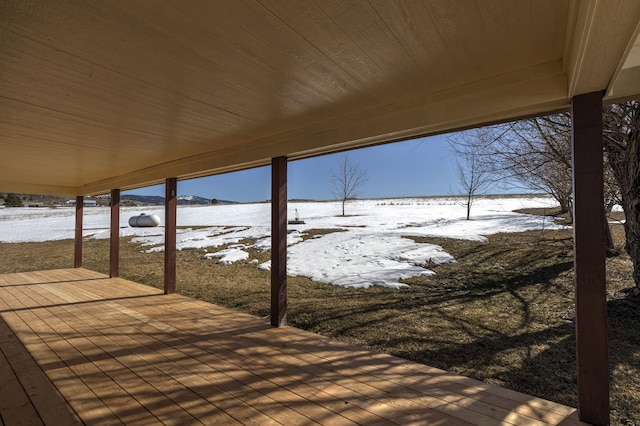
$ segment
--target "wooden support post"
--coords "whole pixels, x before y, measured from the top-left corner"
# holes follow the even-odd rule
[[[75,217],[75,231],[74,268],[82,268],[82,261],[83,257],[82,254],[83,240],[82,242],[83,234],[83,214],[84,196],[76,196]]]
[[[119,258],[120,216],[120,189],[111,189],[111,209],[110,232],[110,277],[114,278],[119,276]]]
[[[164,294],[172,294],[176,292],[176,235],[177,213],[177,178],[167,178],[165,185],[165,244],[164,283]]]
[[[609,425],[609,387],[606,294],[606,262],[604,223],[602,115],[602,95],[599,91],[574,97],[572,101],[572,118],[573,194],[575,287],[578,390],[578,408],[580,421],[596,425]]]
[[[271,325],[275,327],[286,325],[287,302],[287,279],[286,268],[287,246],[287,157],[277,157],[272,159],[272,219],[271,232],[272,236],[271,253]]]

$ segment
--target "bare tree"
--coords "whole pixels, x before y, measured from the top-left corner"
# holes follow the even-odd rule
[[[480,152],[480,160],[499,182],[507,182],[512,186],[524,189],[545,192],[557,200],[563,213],[571,212],[572,204],[571,151],[571,117],[567,114],[559,114],[554,116],[533,118],[480,129],[472,130],[475,139],[484,142],[475,150]]]
[[[466,220],[470,220],[471,209],[476,196],[486,193],[494,184],[494,180],[490,169],[482,157],[482,150],[486,143],[482,138],[482,134],[477,140],[470,139],[468,135],[461,137],[466,138],[465,143],[457,147],[450,138],[449,142],[457,155],[456,162],[458,174],[458,191],[464,196],[464,200],[462,204],[466,209]]]
[[[571,117],[569,113],[560,113],[552,115],[532,118],[490,127],[467,131],[467,137],[461,138],[462,145],[454,147],[457,153],[469,151],[476,152],[483,167],[499,180],[503,180],[527,190],[543,191],[558,201],[562,213],[567,213],[572,217],[572,169],[571,146]],[[619,197],[618,184],[612,177],[612,170],[606,156],[604,165],[605,175],[605,213],[609,213],[614,205],[618,203]],[[608,223],[605,223],[607,255],[617,255]]]
[[[633,263],[633,277],[637,293],[640,288],[640,101],[629,101],[621,104],[615,104],[605,107],[603,113],[604,138],[603,140],[607,158],[620,191],[620,202],[625,215],[625,248]]]
[[[352,162],[349,156],[345,154],[339,159],[337,167],[331,172],[332,192],[342,203],[342,216],[345,216],[345,205],[347,200],[352,199],[358,196],[358,192],[363,183],[368,180],[367,172],[358,165]]]
[[[565,204],[561,203],[561,210],[567,212],[572,216],[572,162],[570,150],[572,137],[571,132],[571,117],[569,113],[562,113],[553,115],[539,117],[534,119],[525,120],[533,123],[533,129],[544,141],[551,162],[543,169],[547,174],[548,185],[554,189],[556,199],[566,199]],[[619,186],[614,176],[609,157],[605,151],[604,160],[604,212],[606,217],[616,204],[621,204]],[[605,222],[605,243],[608,256],[614,256],[619,254],[615,247],[610,228],[608,222]]]
[[[479,148],[480,158],[484,163],[493,165],[493,170],[500,173],[501,178],[516,180],[527,187],[541,189],[555,197],[565,211],[571,212],[571,118],[568,112],[545,117],[539,117],[507,124],[476,130],[484,135],[485,144]],[[610,212],[614,204],[621,204],[625,215],[625,249],[634,265],[633,277],[637,291],[640,292],[640,101],[633,100],[618,104],[609,105],[603,108],[604,177],[605,213]],[[607,222],[606,233],[608,254],[615,254],[615,250]]]

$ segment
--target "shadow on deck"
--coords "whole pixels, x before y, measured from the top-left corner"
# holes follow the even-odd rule
[[[178,295],[162,295],[157,289],[83,269],[69,269],[0,275],[0,413],[2,424],[155,424],[329,424],[333,425],[432,424],[501,424],[524,425],[552,424],[579,425],[575,409],[387,355],[369,351],[291,327],[272,328],[266,320]]]

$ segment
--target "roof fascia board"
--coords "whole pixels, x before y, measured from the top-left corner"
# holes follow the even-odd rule
[[[605,99],[615,99],[623,97],[627,97],[640,94],[640,92],[632,93],[634,92],[633,87],[637,89],[639,88],[638,80],[630,80],[631,76],[638,78],[638,65],[630,68],[625,67],[628,58],[634,48],[640,44],[640,21],[638,21],[633,37],[626,48],[624,54],[621,59],[608,86],[607,91],[605,95]],[[631,84],[635,82],[635,86]]]
[[[575,94],[586,56],[587,47],[591,30],[595,16],[596,5],[598,0],[575,0],[571,2],[568,23],[567,34],[563,57],[565,61],[564,68],[568,75],[568,92],[569,98],[573,97]]]
[[[568,97],[572,98],[577,95],[597,91],[603,91],[610,88],[617,72],[622,69],[624,60],[637,36],[640,19],[640,3],[636,0],[584,0],[571,4],[570,16],[575,16],[568,21],[574,23],[572,36],[567,37],[565,49],[565,68],[569,77],[568,90]]]

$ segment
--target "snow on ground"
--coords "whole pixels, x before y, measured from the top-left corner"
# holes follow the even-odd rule
[[[208,253],[203,256],[203,259],[211,259],[218,258],[220,263],[226,264],[230,264],[239,261],[248,259],[249,253],[244,250],[247,246],[240,244],[231,245],[226,249],[213,253]]]
[[[365,287],[377,285],[395,288],[405,286],[397,280],[413,276],[434,274],[421,266],[428,262],[439,264],[456,261],[438,245],[416,243],[404,236],[433,236],[485,241],[485,236],[500,232],[515,232],[560,227],[546,217],[513,213],[515,209],[538,207],[555,207],[554,201],[547,197],[489,197],[477,199],[472,208],[472,220],[465,220],[465,208],[453,197],[365,200],[349,202],[346,207],[347,217],[340,217],[341,207],[339,202],[289,203],[289,217],[294,219],[296,212],[306,224],[289,226],[288,274],[305,276],[317,281],[347,287]],[[178,211],[178,227],[189,227],[177,231],[177,246],[178,250],[224,247],[205,256],[225,264],[248,259],[247,246],[238,243],[246,239],[255,240],[254,249],[270,250],[270,204],[262,203],[206,206],[179,206]],[[32,242],[74,238],[74,208],[8,208],[0,210],[0,242]],[[148,251],[163,251],[164,227],[134,228],[128,226],[128,219],[143,212],[164,217],[163,207],[132,208],[126,207],[121,209],[120,236],[133,236],[133,241],[144,245]],[[84,236],[90,238],[109,238],[109,208],[84,208]],[[333,229],[340,231],[304,240],[305,231],[311,229]],[[270,266],[268,262],[257,266],[266,270]]]

